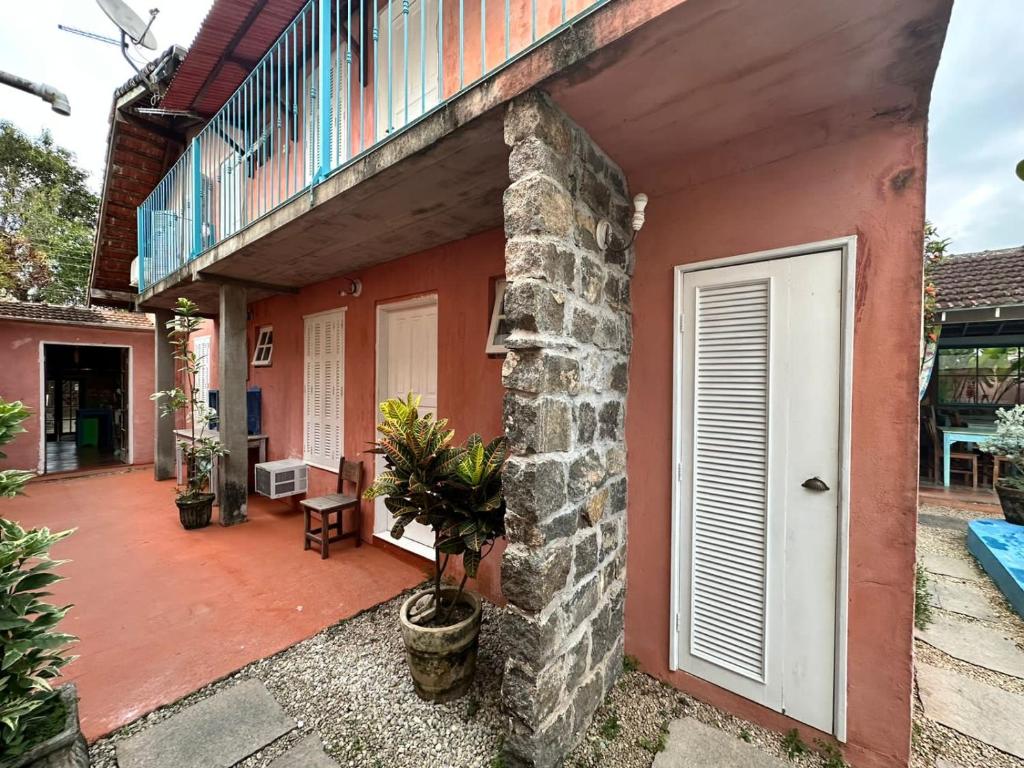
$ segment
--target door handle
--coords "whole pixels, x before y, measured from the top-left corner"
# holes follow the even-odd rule
[[[828,485],[816,476],[807,479],[801,484],[803,488],[818,492],[824,492],[830,490]]]

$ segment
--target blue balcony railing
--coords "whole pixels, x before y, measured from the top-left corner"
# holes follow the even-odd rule
[[[310,0],[226,103],[190,143],[185,152],[138,209],[139,288],[140,292],[396,135],[400,131],[609,0]]]

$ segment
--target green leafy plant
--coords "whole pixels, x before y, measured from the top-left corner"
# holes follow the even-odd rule
[[[628,673],[638,671],[640,668],[640,663],[637,657],[627,654],[623,658],[623,670]]]
[[[386,467],[363,494],[368,501],[382,496],[394,520],[390,535],[399,540],[413,521],[429,526],[434,531],[435,569],[432,601],[410,613],[410,619],[419,624],[447,617],[460,599],[468,579],[476,576],[480,562],[504,534],[505,501],[502,492],[501,472],[508,457],[507,441],[501,435],[485,445],[478,434],[471,435],[463,446],[452,446],[454,431],[447,429],[448,419],[435,419],[432,414],[419,415],[420,398],[410,392],[406,399],[392,398],[379,405],[383,420],[378,427],[380,437],[370,452],[384,456]],[[460,556],[463,562],[464,574],[456,594],[447,606],[442,604],[442,580],[451,558]]]
[[[204,358],[189,348],[191,334],[198,330],[202,322],[196,304],[183,296],[177,301],[172,319],[167,322],[167,337],[174,349],[174,358],[179,365],[177,369],[184,385],[154,393],[150,398],[161,403],[161,418],[174,418],[180,412],[189,420],[190,440],[179,443],[187,471],[186,484],[178,490],[178,499],[186,501],[194,501],[207,491],[213,462],[229,452],[206,432],[211,421],[217,413],[201,400],[197,380]]]
[[[621,725],[615,713],[612,713],[602,722],[599,728],[599,732],[602,737],[607,740],[613,740],[619,736],[621,732]]]
[[[999,408],[996,413],[996,431],[993,436],[980,444],[981,450],[996,456],[1009,457],[1014,469],[1014,475],[999,478],[999,483],[1006,487],[1024,490],[1024,403],[1009,409]]]
[[[0,447],[9,443],[19,434],[26,432],[22,423],[29,418],[30,412],[21,401],[8,402],[0,397]],[[0,475],[0,498],[7,497],[12,497],[22,492],[25,485],[34,474],[19,470],[1,470]],[[0,459],[7,458],[5,453],[0,449]]]
[[[65,562],[49,559],[50,547],[73,532],[50,533],[48,528],[25,530],[14,522],[0,518],[0,647],[4,651],[0,666],[0,755],[17,756],[59,731],[62,726],[63,704],[51,685],[61,668],[73,660],[65,651],[78,638],[59,632],[55,629],[72,606],[57,607],[45,601],[49,594],[45,589],[62,579],[52,571]]]
[[[656,739],[641,738],[637,743],[640,747],[653,754],[657,754],[664,751],[667,747],[668,735],[667,725],[663,724],[660,729]]]
[[[932,620],[932,608],[928,573],[921,563],[916,563],[915,568],[915,600],[914,623],[918,629],[925,630]]]
[[[815,742],[822,757],[822,762],[823,768],[849,768],[838,745],[833,742],[821,739],[817,739]]]
[[[741,727],[738,734],[738,738],[743,741],[747,743],[751,743],[753,739],[752,733],[749,729],[745,727]]]
[[[799,734],[798,730],[794,728],[787,732],[783,738],[782,745],[783,750],[787,757],[791,760],[806,754],[810,751],[808,747]]]

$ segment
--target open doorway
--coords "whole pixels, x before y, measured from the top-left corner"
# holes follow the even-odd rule
[[[43,344],[43,400],[44,404],[43,461],[44,473],[76,471],[131,462],[130,419],[130,348],[117,346],[47,344]]]

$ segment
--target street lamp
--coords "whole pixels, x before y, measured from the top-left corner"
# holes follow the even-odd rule
[[[0,83],[34,94],[50,104],[54,112],[68,117],[71,113],[70,105],[65,94],[51,86],[34,82],[0,70]]]

